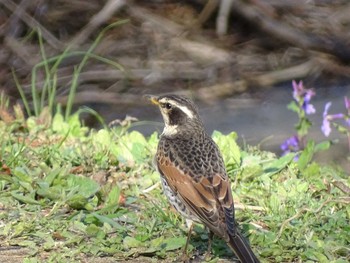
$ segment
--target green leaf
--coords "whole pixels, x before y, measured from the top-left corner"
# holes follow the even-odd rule
[[[331,142],[329,141],[326,141],[316,144],[314,151],[315,152],[327,150],[330,148],[331,144]]]
[[[18,246],[27,247],[31,249],[36,249],[36,245],[34,241],[28,240],[24,240],[19,242],[18,242],[17,246],[18,244]]]
[[[314,141],[308,141],[307,145],[300,155],[299,158],[298,162],[298,166],[300,170],[304,170],[309,163],[311,161],[315,151],[315,145]]]
[[[318,262],[329,262],[329,259],[322,253],[315,251],[313,251],[313,253],[316,258]]]
[[[67,184],[69,189],[75,189],[82,196],[86,198],[88,198],[94,195],[100,189],[100,185],[95,181],[89,178],[72,174],[70,174],[67,180]]]
[[[158,143],[159,139],[158,138],[158,134],[159,133],[155,132],[148,138],[148,143],[150,148],[155,149],[156,149],[156,147]]]
[[[324,189],[326,186],[320,179],[320,169],[321,171],[319,164],[312,162],[311,164],[306,167],[303,171],[303,175],[307,178],[314,178],[317,180],[312,182],[315,184],[316,184],[319,180],[322,188],[320,189]]]
[[[68,119],[68,124],[70,129],[70,133],[74,136],[77,137],[81,137],[87,132],[87,128],[86,127],[82,127],[79,117],[79,113],[74,113],[74,114],[69,116]]]
[[[81,209],[85,209],[85,207],[88,202],[88,198],[81,194],[76,194],[67,200],[67,203],[71,208],[79,210]]]
[[[11,196],[15,198],[17,200],[23,203],[29,204],[40,205],[40,202],[37,201],[31,197],[27,195],[23,195],[22,193],[18,193],[17,191],[12,191],[11,194]]]
[[[123,244],[126,249],[135,248],[141,247],[143,243],[143,242],[140,241],[132,237],[128,236],[126,236],[123,241]]]
[[[58,111],[55,115],[52,121],[52,129],[53,131],[66,136],[67,134],[71,135],[75,137],[82,137],[89,130],[85,127],[82,127],[79,117],[79,113],[73,113],[75,114],[69,116],[67,121],[65,120],[62,114]]]
[[[348,260],[344,259],[338,259],[334,260],[328,262],[330,263],[348,263]]]
[[[295,158],[296,154],[294,153],[289,153],[283,156],[278,159],[272,161],[263,166],[264,172],[264,174],[268,174],[268,176],[270,176],[279,172],[283,169]]]
[[[103,223],[107,223],[108,224],[114,228],[121,230],[125,230],[126,229],[114,220],[113,219],[106,216],[101,215],[97,213],[91,213],[92,217],[93,216],[101,222]]]
[[[33,179],[23,167],[16,167],[12,172],[13,175],[21,182],[23,182],[32,183]]]
[[[34,116],[30,117],[26,120],[26,124],[28,128],[28,130],[32,132],[38,129],[38,127],[37,123],[35,119],[36,119],[36,117],[32,117]]]
[[[127,164],[130,166],[136,163],[143,163],[145,158],[148,153],[147,142],[144,136],[140,133],[136,131],[133,131],[128,134],[126,134],[119,139],[117,146],[111,149],[121,163]]]
[[[308,119],[305,117],[304,117],[300,119],[298,124],[295,126],[298,133],[299,138],[302,138],[307,135],[309,129],[312,125],[312,122]]]
[[[241,162],[241,152],[239,147],[237,143],[236,144],[237,134],[234,132],[232,132],[227,135],[224,135],[217,131],[214,131],[212,135],[213,140],[215,141],[223,155],[224,161],[226,165],[227,166],[231,165],[235,167],[239,166]]]
[[[118,207],[119,205],[119,201],[121,190],[120,192],[120,187],[117,185],[115,185],[110,192],[109,192],[105,202],[105,206],[114,206]]]
[[[54,201],[62,199],[62,188],[60,187],[50,187],[48,188],[39,188],[36,192],[38,195],[49,199]]]
[[[291,101],[293,102],[290,102],[287,106],[288,109],[299,114],[300,110],[300,109],[296,102],[295,101]]]
[[[163,248],[167,251],[175,250],[183,247],[186,243],[187,238],[185,237],[171,237],[173,238],[168,238],[163,241],[164,245],[165,243],[165,248]]]
[[[97,145],[102,145],[104,147],[109,147],[111,144],[112,143],[111,138],[111,133],[108,131],[104,129],[100,129],[97,133],[93,135],[92,140],[93,138],[93,143]]]
[[[7,181],[5,182],[13,183],[13,179],[10,175],[6,174],[4,174],[0,173],[0,181]]]
[[[106,235],[102,229],[94,224],[91,224],[86,227],[86,231],[87,235],[89,235],[91,237],[95,237],[104,238]]]
[[[273,214],[278,214],[280,210],[281,206],[281,198],[275,195],[271,195],[270,199],[269,200],[269,206]]]
[[[64,118],[62,114],[58,111],[54,116],[52,122],[52,129],[53,131],[63,135],[66,135],[69,131],[70,129],[69,124],[64,121]]]
[[[129,135],[129,139],[132,143],[133,142],[131,146],[131,153],[133,154],[134,158],[134,160],[138,163],[142,163],[145,156],[145,152],[147,144],[147,142],[144,136],[140,133],[136,131],[132,131]]]
[[[65,169],[64,167],[60,167],[56,168],[50,171],[44,179],[46,183],[47,182],[49,186],[52,185],[53,181],[57,178],[58,175],[62,173]]]

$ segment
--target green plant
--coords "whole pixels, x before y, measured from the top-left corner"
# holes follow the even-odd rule
[[[41,54],[43,60],[33,67],[31,77],[31,92],[30,96],[32,100],[33,107],[33,111],[31,110],[29,102],[22,87],[19,82],[17,77],[14,71],[12,72],[14,77],[15,82],[20,94],[28,116],[39,116],[45,107],[48,107],[49,112],[53,114],[56,107],[55,103],[57,95],[57,71],[62,62],[69,57],[78,56],[82,56],[82,59],[78,66],[74,67],[74,71],[70,85],[69,92],[64,117],[68,118],[71,113],[77,88],[79,84],[79,76],[83,68],[86,64],[88,60],[92,58],[117,68],[123,72],[125,70],[120,64],[92,53],[106,32],[112,28],[125,24],[129,20],[123,20],[111,24],[102,30],[88,50],[86,52],[76,51],[71,51],[71,47],[69,45],[60,55],[49,58],[47,58],[42,39],[40,30],[37,31]],[[44,81],[40,90],[37,85],[37,75],[40,70],[44,70]]]
[[[8,139],[1,141],[2,167],[0,173],[0,205],[2,209],[0,231],[2,245],[14,245],[28,247],[32,252],[26,258],[43,262],[73,262],[95,257],[111,257],[122,260],[130,257],[149,257],[160,261],[175,260],[186,239],[185,223],[175,212],[171,211],[160,189],[159,176],[152,166],[152,162],[159,136],[155,134],[147,138],[137,132],[103,129],[87,132],[87,128],[82,126],[78,117],[74,114],[67,120],[58,111],[53,118],[51,126],[46,129],[38,129],[35,125],[29,127],[28,131],[13,132],[0,124],[0,132]],[[333,179],[347,185],[350,179],[342,172],[330,167],[323,167],[313,162],[300,170],[298,163],[293,162],[294,152],[279,158],[273,154],[259,151],[256,147],[248,147],[243,151],[237,146],[235,132],[226,136],[216,131],[213,136],[223,154],[233,185],[233,192],[239,220],[252,245],[259,254],[262,261],[269,262],[321,261],[338,262],[349,260],[347,245],[350,238],[348,228],[349,202],[343,192],[332,184]],[[190,245],[191,250],[205,253],[207,236],[206,231],[198,225]],[[215,240],[213,244],[213,258],[232,256],[223,242]],[[43,251],[48,256],[42,259]],[[147,258],[141,260],[147,263]]]

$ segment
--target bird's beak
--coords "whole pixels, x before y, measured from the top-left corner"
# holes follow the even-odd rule
[[[151,101],[151,103],[155,105],[159,105],[158,96],[150,95],[145,95],[144,98],[149,99],[147,100]]]

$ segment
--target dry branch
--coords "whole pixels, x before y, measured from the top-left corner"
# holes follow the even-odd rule
[[[81,0],[74,2],[68,0],[46,1],[12,0],[0,0],[0,31],[3,41],[0,45],[0,88],[16,89],[10,73],[13,67],[26,92],[30,94],[30,77],[31,69],[40,59],[40,49],[37,37],[30,34],[34,30],[40,31],[44,40],[43,47],[48,58],[59,55],[66,46],[74,45],[74,50],[87,50],[93,42],[92,36],[97,34],[111,21],[122,19],[129,19],[129,23],[108,32],[94,50],[95,54],[118,62],[125,70],[118,70],[97,60],[89,59],[79,77],[79,95],[82,102],[96,95],[96,91],[83,92],[93,85],[94,89],[126,93],[130,95],[143,93],[150,89],[155,92],[171,92],[186,93],[185,88],[190,86],[204,99],[222,97],[246,91],[251,86],[268,87],[283,81],[303,78],[310,75],[317,76],[321,72],[325,72],[332,76],[349,76],[350,68],[347,64],[338,61],[350,61],[349,3],[338,1],[327,4],[318,1],[238,0],[144,1],[109,0],[103,2],[96,0],[85,2]],[[67,56],[62,61],[57,71],[58,93],[62,94],[67,90],[76,66],[81,62],[81,56]],[[39,68],[37,78],[37,88],[39,92],[44,83],[45,70]],[[114,103],[110,92],[101,96],[101,102]],[[188,12],[182,22],[181,11]],[[241,25],[248,31],[238,30]],[[226,37],[217,37],[224,33]],[[120,12],[122,7],[127,12]]]
[[[73,38],[70,43],[71,46],[77,46],[84,42],[91,34],[93,32],[100,26],[108,20],[109,20],[114,13],[125,5],[125,0],[109,0],[100,11],[100,12],[93,16],[87,25],[75,36]]]
[[[92,68],[84,72],[80,73],[78,83],[81,84],[92,82],[105,82],[112,81],[112,82],[125,79],[132,80],[141,80],[146,82],[181,79],[186,80],[193,80],[193,81],[206,79],[212,74],[210,68],[201,69],[193,66],[192,63],[180,62],[167,62],[153,61],[151,67],[153,68],[137,69],[125,69],[125,71],[113,69],[94,69]],[[69,86],[73,78],[72,74],[65,75],[57,77],[56,84],[60,86]],[[42,87],[46,82],[44,81],[37,81],[36,86],[39,91]],[[30,95],[30,85],[24,85],[23,87]]]
[[[268,73],[257,76],[250,77],[249,82],[252,82],[251,83],[259,86],[268,87],[276,84],[282,82],[292,79],[300,79],[304,78],[309,75],[313,72],[316,72],[320,70],[320,68],[316,61],[311,59],[311,60],[301,64],[284,69],[275,71],[268,72]]]
[[[169,46],[177,50],[184,52],[191,58],[198,62],[199,64],[203,63],[207,64],[216,63],[226,63],[232,60],[230,53],[213,45],[213,44],[201,41],[195,41],[186,39],[183,35],[185,35],[185,28],[178,24],[165,18],[161,17],[146,10],[142,8],[129,5],[130,13],[139,19],[143,20],[152,24],[155,28],[160,30],[164,33],[169,34],[171,38]]]
[[[201,12],[198,17],[195,23],[194,22],[194,27],[198,27],[202,25],[209,19],[216,9],[219,3],[219,0],[208,0],[206,4]]]
[[[140,101],[140,96],[138,95],[126,94],[118,94],[114,92],[96,91],[97,90],[90,91],[86,90],[88,91],[82,91],[77,93],[74,100],[74,104],[85,105],[83,104],[94,103],[105,103],[119,105],[132,105]],[[56,101],[59,103],[63,106],[66,106],[68,100],[68,96],[62,96]]]
[[[188,40],[183,38],[173,38],[171,41],[170,47],[174,48],[178,50],[186,53],[192,59],[200,64],[217,64],[228,63],[233,60],[233,59],[230,53],[222,49],[216,47],[208,43],[204,43],[193,41]]]
[[[236,0],[232,4],[232,10],[238,13],[257,26],[262,30],[276,38],[298,47],[302,48],[306,50],[311,49],[329,53],[335,55],[341,62],[349,62],[350,58],[349,39],[344,39],[334,36],[326,38],[309,32],[307,33],[292,27],[281,21],[265,15],[255,6],[247,3],[246,1]]]
[[[216,26],[216,31],[219,36],[225,35],[227,33],[228,27],[229,18],[230,12],[231,7],[233,3],[233,0],[222,0],[220,3],[219,9],[217,17]]]
[[[256,76],[250,76],[241,80],[233,82],[226,83],[222,83],[207,87],[200,88],[198,91],[200,97],[206,100],[211,100],[215,98],[224,97],[229,96],[235,93],[240,93],[246,91],[249,86],[255,86],[268,87],[280,82],[285,81],[291,79],[300,79],[310,74],[313,70],[317,70],[317,65],[313,59],[302,64],[285,69],[276,71],[268,72],[268,73]]]
[[[61,42],[43,26],[31,16],[26,12],[22,9],[20,19],[24,21],[31,29],[35,30],[39,29],[41,33],[43,38],[54,48],[60,50],[64,47],[63,46]],[[13,1],[9,0],[0,0],[0,4],[4,5],[7,8],[14,13],[19,11],[16,10],[20,10],[23,8],[20,6],[16,5]]]
[[[128,10],[131,16],[136,17],[134,18],[139,19],[142,21],[146,21],[150,23],[155,26],[162,31],[173,36],[179,36],[179,35],[184,33],[186,29],[182,26],[172,21],[158,15],[152,13],[146,9],[132,4],[128,4]]]
[[[30,67],[32,67],[39,62],[38,57],[33,56],[33,54],[29,53],[27,46],[26,46],[15,38],[11,37],[12,36],[8,36],[3,40],[5,40],[4,43],[9,49],[19,57],[20,57],[22,61]]]

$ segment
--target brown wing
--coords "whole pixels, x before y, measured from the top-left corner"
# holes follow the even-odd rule
[[[179,168],[174,165],[169,158],[162,158],[158,164],[159,169],[173,191],[177,192],[190,211],[194,214],[212,231],[223,238],[227,241],[230,237],[227,235],[234,235],[235,228],[234,215],[234,209],[232,195],[230,187],[230,183],[228,179],[217,174],[210,179],[203,177],[197,182],[192,179],[191,176],[185,173]]]

